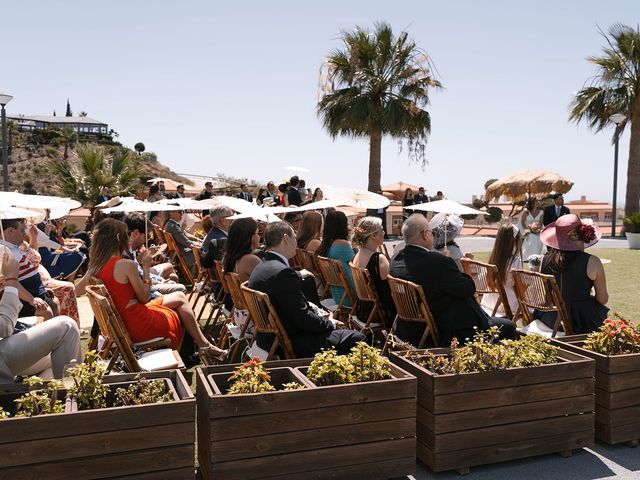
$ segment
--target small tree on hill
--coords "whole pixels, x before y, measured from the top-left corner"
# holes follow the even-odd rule
[[[139,155],[143,153],[145,151],[145,147],[144,143],[140,142],[139,142],[135,144],[134,148]]]
[[[73,115],[70,105],[69,98],[67,101],[66,112],[65,116],[68,117],[72,117]]]

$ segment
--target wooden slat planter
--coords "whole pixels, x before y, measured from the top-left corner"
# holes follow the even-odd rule
[[[230,376],[234,366],[216,366],[197,369],[198,457],[203,476],[208,479],[322,479],[326,478],[357,479],[385,479],[415,473],[416,395],[416,379],[399,368],[392,366],[394,379],[328,387],[317,387],[293,368],[307,366],[311,359],[267,362],[267,370],[279,367],[292,367],[290,371],[309,386],[303,390],[240,395],[221,395],[220,380],[214,390],[210,381],[223,375]]]
[[[570,454],[572,449],[590,446],[594,444],[594,361],[567,351],[559,351],[561,362],[545,366],[453,375],[436,375],[405,358],[406,353],[391,352],[391,361],[418,378],[417,437],[417,457],[434,471],[457,470],[461,473],[468,473],[469,467],[555,452]],[[448,349],[421,350],[447,355]]]
[[[70,479],[135,478],[194,479],[195,399],[181,372],[174,370],[141,374],[146,378],[167,378],[172,384],[180,400],[160,404],[118,407],[25,418],[12,418],[0,421],[0,480]],[[7,405],[28,389],[22,385],[0,386],[0,403]],[[119,384],[133,380],[135,374],[105,376],[105,384]]]
[[[595,382],[596,405],[595,410],[595,435],[597,439],[610,444],[630,442],[636,447],[640,439],[640,353],[634,354],[607,356],[581,348],[588,335],[584,334],[557,338],[555,342],[562,347],[595,360],[596,369]]]

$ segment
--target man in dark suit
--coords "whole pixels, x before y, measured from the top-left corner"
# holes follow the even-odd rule
[[[433,315],[438,331],[441,346],[447,346],[455,336],[461,344],[474,336],[475,329],[484,330],[493,325],[501,326],[501,337],[514,338],[515,328],[510,321],[488,317],[475,300],[475,286],[471,277],[461,272],[457,267],[453,259],[435,251],[430,251],[433,246],[433,236],[426,218],[420,214],[413,214],[403,223],[402,232],[406,247],[395,256],[391,263],[390,274],[395,277],[413,282],[422,286],[430,310]],[[424,324],[398,321],[396,334],[401,339],[417,346],[424,330]]]
[[[562,194],[558,193],[553,196],[554,200],[554,204],[544,209],[543,218],[543,225],[545,226],[556,221],[560,216],[565,215],[570,213],[570,210],[564,204],[564,198]]]
[[[420,187],[418,191],[418,194],[414,196],[414,204],[428,203],[428,198],[426,194],[425,195],[425,191],[424,187]]]
[[[298,190],[299,182],[299,176],[293,176],[290,180],[290,186],[285,195],[287,196],[288,204],[289,205],[301,206],[302,201],[300,194]]]
[[[247,185],[243,183],[240,186],[241,191],[235,196],[238,198],[246,200],[244,201],[252,202],[253,200],[252,194],[248,191]]]
[[[201,263],[204,268],[212,268],[214,265],[214,260],[222,260],[224,250],[224,246],[226,242],[231,221],[226,218],[235,214],[230,208],[222,205],[218,205],[211,208],[209,215],[212,223],[212,227],[204,238],[201,249]]]
[[[297,357],[311,357],[323,349],[335,347],[339,354],[348,354],[356,342],[366,340],[364,335],[353,330],[335,329],[342,324],[326,316],[320,316],[307,300],[303,293],[303,282],[300,274],[289,266],[289,260],[295,256],[297,244],[294,229],[287,222],[268,223],[264,233],[264,239],[267,252],[263,261],[255,267],[249,279],[248,287],[266,293],[278,314],[291,341]],[[273,339],[258,335],[256,340],[260,348],[269,351]]]

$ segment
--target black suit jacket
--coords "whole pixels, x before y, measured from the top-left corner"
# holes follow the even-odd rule
[[[212,268],[214,265],[214,260],[222,260],[227,237],[226,233],[217,227],[212,227],[205,238],[202,245],[202,252],[201,263],[204,268]]]
[[[460,341],[473,334],[473,326],[485,330],[488,326],[488,319],[475,300],[475,286],[472,278],[459,270],[453,259],[436,252],[431,252],[415,245],[408,245],[397,254],[391,263],[390,274],[395,277],[413,282],[422,286],[424,291],[427,302],[436,323],[439,333],[441,346],[447,346],[454,336],[458,336]],[[412,332],[407,338],[403,338],[398,328],[398,336],[417,345],[423,330]],[[466,335],[462,339],[459,335]]]
[[[545,226],[556,221],[559,217],[556,213],[556,208],[555,204],[545,208],[543,214],[543,225]],[[570,209],[563,205],[561,208],[561,216],[570,213]]]
[[[299,206],[302,202],[300,194],[297,189],[298,188],[291,187],[286,193],[289,205],[294,205]]]
[[[279,316],[284,328],[289,336],[296,353],[315,349],[317,344],[326,338],[327,333],[334,330],[333,323],[317,315],[311,308],[303,293],[303,284],[300,275],[293,269],[286,265],[278,255],[268,252],[262,262],[255,267],[248,281],[248,287],[266,293]],[[261,348],[265,348],[264,343],[257,340]]]
[[[247,194],[247,198],[244,197],[244,192],[240,192],[236,194],[236,197],[247,201],[252,202],[253,200],[252,194],[250,192],[246,192]]]

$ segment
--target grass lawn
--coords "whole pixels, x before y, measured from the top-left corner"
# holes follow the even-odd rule
[[[591,248],[587,252],[610,262],[604,264],[606,276],[609,299],[608,305],[612,312],[619,312],[629,319],[640,324],[640,250]],[[475,254],[476,258],[481,261],[487,261],[490,253],[484,252]]]

